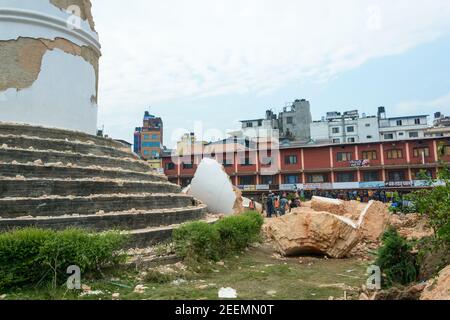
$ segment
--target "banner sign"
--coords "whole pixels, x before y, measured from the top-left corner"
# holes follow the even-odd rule
[[[384,188],[385,186],[385,182],[381,181],[374,181],[370,182],[360,182],[359,184],[359,188],[364,189],[371,189]]]
[[[359,168],[364,167],[369,167],[370,165],[370,160],[351,160],[350,163],[350,167],[355,167]]]
[[[389,188],[390,187],[412,187],[413,185],[412,181],[389,181],[385,183],[385,186]]]

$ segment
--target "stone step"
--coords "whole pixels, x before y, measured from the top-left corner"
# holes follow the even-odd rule
[[[66,215],[84,215],[95,214],[101,212],[124,211],[133,209],[140,210],[166,209],[197,205],[196,200],[189,196],[181,194],[147,194],[141,193],[124,195],[117,194],[107,195],[96,195],[85,197],[65,196],[67,197],[54,196],[35,198],[6,198],[0,199],[0,214],[2,218],[14,218],[30,216],[37,217],[48,216],[54,217]]]
[[[111,139],[108,139],[95,136],[80,132],[68,130],[52,128],[47,128],[39,126],[33,126],[29,125],[0,122],[0,135],[14,135],[18,136],[22,135],[45,138],[46,139],[67,139],[70,141],[93,142],[96,145],[101,146],[105,146],[117,148],[123,148],[124,146],[120,143]]]
[[[83,179],[79,180],[57,179],[28,179],[0,178],[0,198],[11,197],[29,197],[34,198],[51,195],[64,196],[87,196],[97,194],[125,194],[148,193],[177,193],[181,192],[181,188],[177,185],[166,182],[150,182],[98,179]]]
[[[90,156],[73,153],[53,151],[19,149],[6,148],[0,148],[0,161],[8,163],[15,161],[22,163],[28,163],[40,160],[45,164],[52,163],[75,164],[79,166],[84,166],[86,167],[94,165],[106,168],[118,168],[142,172],[146,172],[151,170],[148,164],[142,161],[131,159],[114,158],[102,156]]]
[[[72,227],[87,229],[95,231],[119,230],[123,231],[174,225],[194,220],[203,219],[205,215],[206,206],[202,205],[190,206],[178,208],[166,209],[156,209],[152,210],[112,212],[104,214],[77,216],[45,217],[27,218],[0,219],[0,231],[5,231],[18,228],[33,227],[46,229],[63,230]]]
[[[145,248],[170,241],[172,237],[173,230],[178,228],[184,224],[178,224],[169,226],[140,229],[133,230],[128,232],[123,232],[130,235],[130,240],[126,248],[126,249],[137,248]],[[214,223],[219,220],[216,218],[206,218],[208,219],[199,220],[208,223]]]
[[[0,135],[0,146],[5,145],[12,148],[27,149],[31,148],[38,150],[51,150],[76,153],[88,155],[105,156],[120,158],[137,158],[131,151],[127,152],[126,151],[108,146],[100,146],[93,143],[80,142],[68,141],[60,139],[48,139],[37,137],[6,135]]]
[[[51,178],[78,179],[100,177],[110,179],[122,179],[144,181],[166,182],[169,180],[164,175],[148,172],[141,172],[122,170],[110,169],[106,168],[104,169],[92,167],[71,167],[55,165],[48,165],[22,164],[0,163],[0,177],[11,177],[22,176],[26,178]]]

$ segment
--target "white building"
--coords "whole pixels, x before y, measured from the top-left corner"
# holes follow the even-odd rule
[[[436,112],[434,118],[433,127],[428,128],[426,132],[425,133],[425,137],[450,137],[450,116],[446,116],[444,115],[440,112]]]
[[[429,129],[428,124],[428,115],[420,115],[397,117],[387,118],[385,108],[380,106],[377,116],[367,116],[364,114],[360,118],[358,110],[348,111],[343,113],[337,112],[328,112],[326,118],[325,117],[320,121],[316,121],[311,124],[311,132],[312,140],[316,143],[333,143],[337,144],[348,143],[362,143],[386,141],[393,141],[423,138]]]
[[[266,119],[262,119],[246,120],[241,121],[242,129],[238,131],[233,132],[229,132],[229,135],[234,137],[241,138],[247,138],[253,141],[270,140],[274,139],[278,141],[279,137],[278,120],[272,116],[273,114],[268,111]]]
[[[425,132],[429,129],[428,122],[428,115],[423,115],[407,116],[387,118],[386,116],[386,112],[384,107],[380,107],[378,111],[379,131],[380,137],[380,141],[392,141],[414,139],[421,138],[425,138]]]
[[[375,142],[379,140],[378,123],[377,117],[364,115],[360,118],[358,110],[344,112],[342,115],[340,112],[328,112],[326,118],[324,118],[320,121],[314,121],[311,125],[311,139],[316,143],[334,143],[339,144],[346,143]]]

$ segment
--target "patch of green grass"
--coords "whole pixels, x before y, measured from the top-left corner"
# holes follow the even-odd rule
[[[146,299],[155,300],[164,299],[171,300],[186,299],[191,300],[206,299],[211,300],[218,299],[218,290],[222,287],[231,287],[237,290],[239,299],[257,300],[255,299],[312,300],[327,299],[331,296],[338,298],[343,296],[345,288],[350,287],[359,288],[366,280],[367,262],[362,262],[355,259],[345,259],[339,260],[308,257],[279,260],[273,257],[271,251],[261,246],[236,256],[231,256],[224,260],[224,265],[209,264],[209,272],[193,274],[180,270],[177,274],[162,275],[152,271],[147,271],[147,276],[139,278],[139,273],[131,269],[116,270],[100,281],[96,280],[82,279],[83,283],[90,286],[93,290],[101,290],[103,294],[95,296],[88,296],[80,297],[78,292],[66,292],[65,288],[46,291],[27,290],[8,292],[6,299],[64,299],[111,300],[113,293],[120,293],[120,299],[127,300],[137,300]],[[137,284],[147,286],[145,292],[141,294],[132,292]],[[350,298],[357,298],[356,292],[352,297],[352,291],[346,292]],[[177,285],[172,282],[178,279],[185,279]],[[115,277],[119,279],[109,280]]]

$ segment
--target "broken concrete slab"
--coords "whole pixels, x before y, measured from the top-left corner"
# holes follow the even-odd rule
[[[239,189],[235,188],[232,184],[230,179],[223,166],[213,159],[205,158],[199,165],[191,184],[185,191],[188,194],[206,204],[210,213],[218,214],[231,215],[237,213],[241,213],[245,210],[242,205],[242,195]]]
[[[265,227],[267,235],[273,240],[278,251],[284,255],[292,255],[313,253],[324,254],[334,258],[342,258],[346,256],[362,241],[378,241],[387,227],[390,216],[386,206],[382,203],[374,201],[369,202],[362,211],[358,203],[348,203],[338,200],[315,197],[309,206],[294,209],[291,214],[278,219],[269,220]],[[352,216],[358,216],[357,220],[352,219],[347,216],[350,212]],[[331,211],[320,211],[319,209],[326,209]]]

